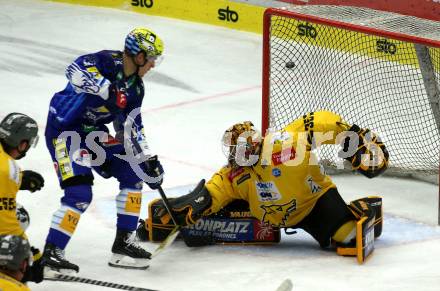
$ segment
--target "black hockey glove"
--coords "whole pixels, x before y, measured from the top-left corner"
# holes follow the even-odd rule
[[[20,186],[20,190],[28,190],[32,192],[34,192],[41,189],[44,185],[44,179],[39,173],[29,170],[24,170],[26,171],[22,171],[22,181]]]
[[[32,265],[28,266],[23,277],[22,282],[25,283],[30,281],[32,282],[39,283],[43,281],[44,277],[44,267],[43,258],[41,253],[38,248],[31,247],[31,251],[33,256],[33,260],[34,260]]]
[[[107,101],[106,107],[108,108],[110,112],[115,113],[117,113],[123,110],[124,110],[127,105],[127,100],[125,83],[121,81],[118,82],[116,81],[110,85],[109,88],[109,97]]]
[[[373,133],[368,129],[363,129],[356,125],[352,125],[349,130],[357,134],[358,138],[358,143],[357,148],[354,154],[348,157],[343,157],[352,163],[352,168],[369,178],[372,178],[378,176],[386,170],[388,166],[389,154],[385,146],[377,135]],[[349,152],[351,147],[354,143],[348,135],[343,141],[342,145],[343,147],[343,152]]]
[[[161,185],[163,181],[163,177],[164,171],[162,166],[159,160],[158,159],[157,155],[155,155],[145,161],[145,166],[144,168],[145,172],[149,177],[154,178],[160,177],[160,180],[156,182],[146,182],[149,187],[154,190],[159,188]]]

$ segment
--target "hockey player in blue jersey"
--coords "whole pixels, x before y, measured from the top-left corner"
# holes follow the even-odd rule
[[[124,125],[129,121],[132,125],[129,129],[130,138],[125,135],[125,142],[129,139],[135,139],[148,159],[140,163],[140,167],[149,178],[145,181],[151,189],[155,189],[162,184],[163,169],[156,156],[151,156],[144,134],[141,115],[139,113],[130,120],[132,110],[141,108],[144,95],[144,88],[142,77],[158,63],[163,54],[163,41],[153,32],[144,28],[136,28],[128,34],[125,40],[124,51],[112,51],[106,50],[78,57],[66,70],[68,83],[64,90],[56,93],[51,99],[45,135],[46,143],[52,158],[64,194],[61,200],[61,206],[53,215],[43,255],[46,266],[59,272],[79,272],[79,267],[65,259],[64,250],[76,228],[81,216],[92,201],[93,170],[104,178],[115,177],[119,183],[119,192],[116,196],[117,214],[116,236],[111,250],[113,254],[109,262],[110,266],[142,269],[148,267],[148,261],[151,255],[132,240],[131,232],[136,229],[141,203],[142,180],[128,161],[118,156],[126,154],[124,143]],[[109,130],[106,125],[112,123],[114,127],[115,138],[109,135]],[[104,156],[104,160],[99,164],[98,156]]]

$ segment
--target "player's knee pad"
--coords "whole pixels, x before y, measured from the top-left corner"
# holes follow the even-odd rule
[[[92,195],[93,197],[91,185],[78,185],[76,186],[69,186],[64,189],[65,194],[61,200],[62,204],[63,204],[76,209],[82,213],[86,211],[92,200]]]

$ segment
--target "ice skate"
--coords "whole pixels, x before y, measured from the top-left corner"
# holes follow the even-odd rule
[[[44,272],[46,278],[54,277],[55,274],[59,274],[74,275],[79,272],[79,266],[68,261],[65,257],[64,250],[50,243],[47,243],[44,249],[43,257],[45,268]]]
[[[113,267],[116,267],[132,269],[147,269],[149,266],[149,261],[151,257],[151,254],[135,243],[134,239],[131,232],[121,230],[117,230],[116,237],[112,247],[112,252],[113,254],[108,264]]]

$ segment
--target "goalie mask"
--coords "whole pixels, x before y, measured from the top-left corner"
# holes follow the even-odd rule
[[[252,122],[248,121],[235,124],[227,130],[225,132],[222,139],[223,147],[223,151],[228,160],[228,165],[234,168],[242,166],[253,166],[258,162],[261,149],[261,144],[262,140],[260,132],[256,130]]]

